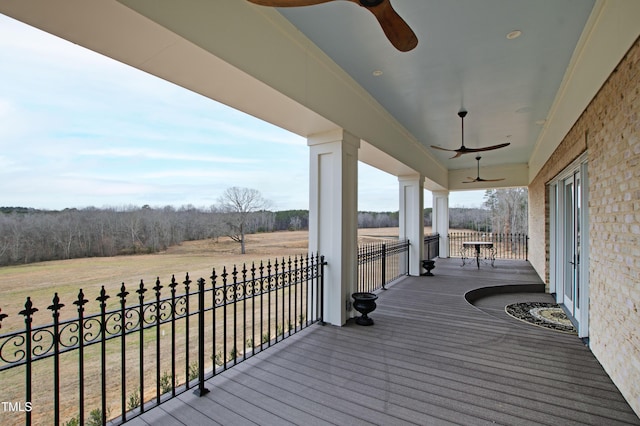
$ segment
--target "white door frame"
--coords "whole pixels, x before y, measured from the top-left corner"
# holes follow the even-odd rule
[[[555,294],[556,302],[562,304],[568,303],[564,307],[572,314],[575,321],[578,325],[578,333],[580,337],[588,337],[589,323],[589,231],[587,153],[585,152],[550,182],[549,187],[550,222],[550,260],[549,264],[550,292]],[[578,283],[579,288],[573,290],[573,299],[565,299],[565,280],[570,272],[571,263],[577,260],[567,258],[567,244],[573,244],[574,240],[570,242],[564,240],[567,233],[565,226],[566,203],[565,182],[576,175],[580,178],[579,193],[575,195],[581,203],[576,220],[580,230],[579,251],[580,255],[577,272],[579,279]]]

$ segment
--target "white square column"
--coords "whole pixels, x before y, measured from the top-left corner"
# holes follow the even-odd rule
[[[347,301],[351,301],[351,295],[357,289],[357,226],[358,152],[360,140],[342,129],[338,129],[325,133],[311,136],[308,140],[310,152],[309,251],[325,256],[324,299],[324,321],[334,325],[343,325],[348,318]]]
[[[419,174],[408,176],[399,176],[399,239],[409,239],[410,244],[408,256],[409,256],[409,275],[418,276],[421,274],[421,263],[423,251],[424,239],[424,190],[423,177]],[[406,263],[403,263],[402,268],[404,268]]]
[[[449,191],[432,191],[432,198],[433,205],[432,216],[432,227],[433,231],[439,233],[440,237],[439,250],[439,257],[444,258],[449,258],[449,243],[448,239],[449,225]]]

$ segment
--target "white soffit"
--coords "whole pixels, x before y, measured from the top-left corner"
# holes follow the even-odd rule
[[[547,121],[537,141],[529,161],[529,183],[533,180],[578,119],[631,46],[640,35],[640,0],[598,0],[582,35],[553,104]]]

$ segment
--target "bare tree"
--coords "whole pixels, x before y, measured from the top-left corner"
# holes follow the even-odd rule
[[[257,190],[248,188],[230,187],[220,196],[219,200],[220,210],[226,214],[229,227],[229,236],[235,241],[241,243],[241,253],[245,255],[245,236],[247,225],[253,213],[266,209],[270,203],[262,197],[261,193]]]
[[[490,209],[492,214],[492,226],[495,231],[503,233],[507,235],[514,234],[525,234],[527,230],[527,188],[510,188],[506,189],[501,189],[487,190],[485,193],[485,200],[484,205]]]

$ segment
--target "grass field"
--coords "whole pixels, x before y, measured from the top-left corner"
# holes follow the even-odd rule
[[[201,277],[208,279],[214,267],[219,276],[224,266],[229,267],[256,262],[286,258],[307,253],[308,233],[304,231],[250,234],[247,238],[247,253],[241,256],[239,244],[227,238],[188,242],[157,254],[55,261],[0,268],[0,309],[10,316],[2,321],[2,333],[24,329],[24,318],[17,313],[23,309],[27,295],[39,311],[34,314],[34,326],[52,323],[51,312],[47,309],[56,291],[65,307],[61,311],[61,319],[77,318],[77,309],[73,304],[81,287],[89,302],[85,307],[86,315],[99,312],[97,298],[102,285],[111,297],[110,309],[118,304],[117,294],[123,281],[131,295],[127,300],[129,305],[135,305],[137,299],[134,292],[142,279],[150,290],[158,276],[165,287],[163,298],[169,294],[167,286],[173,273],[181,284],[187,271],[192,281],[192,291],[196,286],[196,280]],[[78,385],[76,351],[63,356],[61,368],[63,404],[61,421],[65,422],[76,416]],[[50,359],[34,363],[34,378],[37,378],[39,392],[33,396],[34,420],[50,418],[53,389],[52,366]],[[120,383],[120,351],[117,340],[107,346],[108,377],[112,382],[108,389],[108,398],[114,415],[118,415],[122,406],[119,401]],[[19,401],[24,399],[24,369],[20,367],[0,373],[5,388],[0,393],[0,400]],[[138,388],[137,353],[140,343],[138,336],[127,337],[127,386],[126,397],[133,396]],[[250,351],[248,341],[258,344],[265,338],[261,330],[248,335],[243,330],[235,342],[227,335],[227,351],[238,346],[238,354],[243,350]],[[360,229],[359,244],[397,236],[398,228]],[[145,362],[145,402],[154,397],[155,377],[155,364]],[[99,381],[91,380],[86,387],[87,411],[99,406]],[[85,372],[99,371],[99,346],[88,347],[85,356]],[[294,316],[293,325],[274,319],[273,328],[266,333],[267,340],[276,338],[289,327],[301,325]],[[183,384],[186,379],[185,369],[189,367],[184,358],[185,346],[175,359],[178,365],[176,381]],[[153,329],[144,334],[145,357],[155,358],[155,338]],[[161,354],[163,375],[170,364],[170,340],[162,339]],[[221,347],[223,332],[223,312],[217,312],[216,339],[216,348]],[[22,424],[24,417],[0,413],[0,424]],[[232,359],[230,354],[219,353],[207,352],[206,369],[213,369],[214,357]],[[184,345],[185,327],[184,321],[178,321],[176,334],[179,345]],[[187,351],[197,354],[195,334]],[[258,307],[252,302],[240,309],[257,312]],[[213,332],[212,323],[206,323],[207,336]],[[185,288],[179,285],[177,293],[183,293]],[[162,326],[163,334],[170,331],[166,326]],[[297,292],[304,292],[304,286],[298,286]],[[151,290],[147,296],[153,298]]]
[[[103,285],[109,294],[117,294],[123,282],[129,289],[139,285],[141,279],[151,288],[158,277],[163,284],[168,284],[173,273],[178,282],[182,282],[187,272],[194,283],[200,276],[208,280],[214,267],[219,274],[224,266],[229,267],[307,253],[308,246],[308,231],[286,231],[248,235],[246,241],[246,254],[241,256],[239,244],[226,237],[215,240],[204,240],[187,242],[156,254],[76,259],[44,262],[0,268],[0,312],[10,315],[2,323],[1,334],[24,328],[24,318],[16,313],[23,309],[27,297],[31,297],[34,306],[40,310],[34,316],[34,325],[51,323],[50,311],[46,309],[51,303],[54,293],[58,292],[61,302],[66,305],[61,312],[61,319],[76,317],[77,312],[73,303],[77,298],[79,289],[83,290],[85,297],[91,302],[85,307],[88,313],[98,312],[98,303],[95,299]],[[376,228],[359,230],[359,244],[398,236],[398,228]]]

